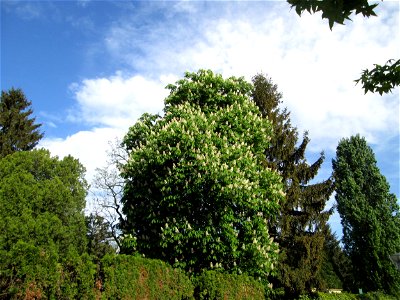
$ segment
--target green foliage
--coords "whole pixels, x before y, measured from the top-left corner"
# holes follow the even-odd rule
[[[9,298],[15,297],[16,298],[23,298],[23,295],[30,290],[35,289],[35,293],[44,294],[43,289],[52,289],[52,285],[59,279],[57,265],[58,256],[54,248],[52,250],[49,246],[46,250],[44,250],[30,243],[20,240],[15,243],[10,251],[1,251],[2,257],[0,279],[1,291]],[[54,294],[55,290],[48,292]]]
[[[86,253],[86,228],[83,214],[87,185],[83,178],[84,169],[80,163],[71,157],[67,157],[62,160],[50,157],[49,152],[44,150],[33,150],[28,152],[17,152],[0,159],[0,258],[0,288],[10,298],[12,294],[18,299],[25,294],[39,294],[46,298],[73,298],[80,295],[84,298],[93,291],[91,287],[95,270],[93,265]]]
[[[340,293],[326,293],[318,292],[318,300],[395,300],[399,298],[392,296],[379,292],[372,292],[364,294],[360,294]]]
[[[2,91],[0,103],[0,158],[17,151],[25,151],[33,149],[36,146],[38,142],[44,135],[37,130],[42,124],[35,124],[35,118],[29,118],[33,112],[31,108],[31,102],[27,100],[27,99],[21,89],[11,89],[8,91]]]
[[[195,298],[199,300],[207,299],[212,300],[224,299],[229,300],[240,300],[244,299],[255,300],[261,300],[265,299],[264,294],[264,287],[262,283],[246,275],[225,274],[215,271],[205,271],[194,279],[196,287],[195,292]]]
[[[87,228],[87,237],[88,243],[87,252],[93,257],[96,262],[99,262],[104,255],[107,254],[115,253],[115,249],[112,245],[113,236],[111,232],[109,224],[105,220],[102,216],[95,214],[91,213],[90,215],[85,217],[86,224]]]
[[[94,281],[96,272],[96,268],[92,261],[91,257],[87,253],[80,254],[74,249],[71,247],[69,251],[65,257],[60,257],[60,260],[57,281],[53,282],[51,287],[55,290],[55,294],[50,294],[47,298],[54,299],[93,299],[95,294],[94,285]]]
[[[157,260],[147,259],[135,256],[121,255],[106,255],[102,260],[102,269],[104,280],[100,285],[102,290],[101,299],[155,299],[160,300],[164,299],[168,300],[177,299],[191,299],[193,296],[193,286],[189,278],[181,270],[172,268],[164,262]]]
[[[218,110],[225,109],[234,104],[246,104],[248,101],[251,94],[252,87],[250,83],[246,82],[242,77],[238,78],[232,77],[225,79],[219,74],[214,74],[209,70],[201,70],[196,73],[186,73],[184,78],[176,82],[176,84],[170,84],[166,87],[171,91],[169,96],[165,100],[165,109],[166,113],[171,107],[187,103],[200,108],[205,114],[214,113]]]
[[[370,292],[365,294],[359,295],[359,299],[362,300],[397,300],[399,299],[398,295],[396,296],[388,295],[382,292],[376,291],[378,292]]]
[[[336,235],[332,233],[330,227],[328,226],[325,236],[324,251],[324,259],[320,274],[323,281],[323,285],[324,289],[340,289],[349,290],[353,285],[354,280],[351,273],[351,262],[345,254],[341,248],[337,239]]]
[[[309,184],[317,174],[324,160],[323,153],[317,161],[310,165],[305,158],[305,151],[309,141],[306,133],[300,144],[297,146],[298,138],[297,129],[291,125],[289,111],[280,108],[282,95],[278,91],[277,86],[268,78],[261,74],[253,78],[254,89],[252,94],[252,98],[264,117],[273,123],[273,136],[268,146],[264,151],[266,160],[266,167],[277,171],[283,178],[286,200],[281,206],[278,222],[270,223],[270,234],[275,237],[281,248],[283,253],[280,257],[278,268],[278,280],[274,282],[274,287],[285,287],[286,296],[296,297],[301,294],[309,292],[314,287],[320,287],[322,283],[319,277],[321,267],[323,260],[323,251],[326,225],[331,211],[324,211],[327,201],[333,190],[333,186],[331,178],[319,183]]]
[[[277,258],[278,247],[268,233],[268,225],[277,213],[283,197],[282,186],[278,174],[263,166],[265,160],[264,151],[268,146],[271,134],[271,126],[268,120],[261,118],[258,109],[249,99],[250,85],[243,80],[234,78],[224,79],[208,70],[196,73],[187,73],[184,79],[170,86],[171,94],[166,100],[165,115],[161,117],[145,114],[129,131],[123,142],[130,152],[129,162],[122,167],[126,184],[122,201],[126,220],[124,227],[125,233],[131,234],[137,244],[137,251],[151,258],[159,258],[167,261],[174,266],[198,273],[204,269],[228,270],[233,273],[244,273],[264,279],[273,272]]]
[[[362,71],[362,75],[359,79],[355,80],[358,84],[361,80],[365,93],[370,92],[377,92],[381,95],[385,93],[391,92],[392,89],[400,85],[400,60],[395,61],[391,59],[383,66],[375,64],[373,69],[369,70],[367,69]]]
[[[288,0],[287,2],[292,5],[295,9],[298,15],[301,15],[304,11],[308,11],[310,14],[322,11],[322,18],[328,19],[330,30],[335,23],[344,24],[344,20],[351,20],[349,16],[353,13],[357,14],[361,13],[365,17],[376,16],[374,10],[378,5],[377,3],[373,4],[369,4],[367,0],[339,0],[335,1],[331,0],[323,0],[319,1],[311,0]]]
[[[311,300],[315,298],[309,295],[305,294],[304,295],[300,295],[298,299],[299,300]]]
[[[357,135],[340,141],[336,153],[336,158],[333,162],[333,167],[336,184],[336,198],[338,211],[342,220],[344,249],[352,262],[354,276],[356,280],[354,288],[362,288],[366,291],[374,291],[381,290],[391,294],[399,293],[400,285],[400,275],[398,271],[390,260],[389,255],[400,251],[400,212],[395,195],[389,192],[389,185],[377,166],[373,151],[367,144],[364,138]]]
[[[326,293],[318,292],[318,300],[358,300],[359,298],[357,295],[348,293]]]
[[[103,299],[193,299],[238,299],[265,299],[264,294],[264,287],[262,283],[246,275],[225,274],[215,271],[205,271],[190,280],[182,270],[173,268],[164,262],[159,260],[143,258],[139,256],[121,255],[106,255],[101,262],[102,267],[101,272],[103,278],[98,287],[101,291],[100,296]]]
[[[321,277],[323,281],[322,287],[325,288],[341,289],[343,288],[343,284],[340,278],[336,272],[335,267],[330,259],[330,257],[325,257],[325,259],[322,264],[321,269]]]

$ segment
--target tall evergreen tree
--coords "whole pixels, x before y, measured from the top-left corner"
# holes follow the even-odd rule
[[[8,91],[2,91],[0,105],[0,157],[4,157],[7,155],[17,151],[23,151],[32,150],[37,144],[39,140],[43,137],[43,133],[38,130],[41,124],[35,124],[35,118],[30,117],[33,112],[30,107],[32,103],[25,96],[21,89],[15,89],[13,88]]]
[[[399,295],[400,291],[400,274],[390,260],[389,255],[400,251],[400,209],[395,195],[389,192],[390,187],[385,178],[378,169],[373,151],[367,144],[365,139],[358,135],[340,141],[336,153],[336,158],[333,162],[336,190],[336,199],[339,213],[342,219],[344,249],[352,261],[353,271],[357,280],[355,288],[362,288],[367,291],[382,290]]]
[[[320,183],[309,184],[315,177],[324,160],[323,153],[312,165],[308,164],[305,158],[305,152],[309,139],[306,132],[299,146],[297,129],[290,124],[290,113],[285,109],[279,107],[282,95],[278,91],[277,86],[266,76],[259,74],[253,78],[254,89],[252,97],[264,117],[269,119],[273,125],[273,137],[269,147],[265,150],[266,160],[266,167],[278,171],[281,175],[285,184],[286,200],[282,205],[280,215],[277,223],[272,225],[271,232],[275,236],[283,252],[278,268],[280,273],[276,285],[285,288],[285,294],[294,296],[309,291],[320,284],[318,274],[321,266],[324,243],[324,232],[331,211],[324,211],[326,203],[333,190],[332,180],[328,179]]]

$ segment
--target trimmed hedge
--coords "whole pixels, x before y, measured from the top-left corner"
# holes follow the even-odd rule
[[[359,300],[358,295],[354,294],[346,293],[345,292],[341,293],[326,293],[318,292],[318,300]]]
[[[79,255],[73,251],[68,252],[67,257],[61,262],[55,250],[49,247],[46,249],[37,247],[31,244],[19,240],[15,245],[12,250],[8,252],[0,251],[0,256],[3,261],[0,262],[0,299],[95,299],[94,280],[96,271],[95,266],[87,254]],[[13,259],[10,265],[6,264]]]
[[[98,281],[97,285],[101,292],[101,299],[149,299],[167,300],[180,299],[193,299],[193,293],[194,289],[190,280],[182,270],[174,269],[163,261],[152,259],[147,259],[136,256],[122,255],[107,255],[101,260],[103,277],[103,282]]]
[[[248,276],[244,275],[225,274],[214,271],[206,271],[190,280],[188,276],[182,270],[173,268],[166,263],[160,260],[143,258],[139,256],[119,255],[106,255],[101,262],[101,278],[96,282],[97,294],[97,298],[106,299],[145,299],[149,300],[178,299],[196,299],[201,300],[205,299],[214,300],[222,299],[227,300],[240,300],[244,299],[255,300],[265,300],[264,287],[262,283]]]
[[[399,298],[400,297],[388,295],[381,292],[369,292],[367,293],[359,296],[359,299],[362,300],[398,300]]]
[[[380,292],[370,292],[365,294],[357,295],[358,294],[340,293],[336,294],[324,293],[319,292],[318,295],[318,300],[395,300],[399,298],[392,296],[384,294]]]
[[[225,274],[214,271],[205,271],[197,277],[194,280],[196,286],[195,291],[195,298],[200,300],[204,299],[217,300],[221,299],[228,300],[243,300],[247,299],[252,300],[265,300],[264,291],[264,287],[261,282],[257,281],[251,277],[245,275]]]

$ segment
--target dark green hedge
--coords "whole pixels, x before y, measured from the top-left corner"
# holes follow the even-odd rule
[[[400,297],[400,295],[396,296],[393,296],[385,294],[381,292],[368,292],[368,293],[360,295],[359,298],[361,300],[398,300]]]
[[[243,300],[247,299],[252,300],[265,299],[264,292],[264,287],[262,284],[251,277],[244,275],[225,274],[214,271],[205,271],[194,280],[196,286],[195,291],[195,298],[200,300],[205,299],[216,300],[220,299],[233,300]]]
[[[79,255],[73,251],[69,252],[67,258],[61,259],[58,257],[56,252],[49,248],[45,249],[20,241],[13,247],[12,251],[6,252],[0,251],[0,256],[2,261],[0,264],[0,299],[94,299],[95,295],[94,285],[95,271],[95,266],[87,254]]]
[[[319,292],[318,295],[318,300],[359,300],[358,296],[354,294],[344,293],[325,293]]]
[[[138,256],[120,255],[106,255],[101,262],[101,279],[96,284],[98,291],[98,298],[105,299],[146,299],[150,300],[175,299],[206,299],[215,300],[219,299],[234,300],[244,299],[255,300],[264,300],[264,286],[253,278],[245,275],[239,275],[225,274],[213,271],[206,271],[191,280],[182,270],[174,269],[169,265],[163,261],[143,258]]]
[[[318,293],[318,300],[395,300],[399,298],[392,296],[388,295],[378,292],[370,292],[368,293],[359,295],[346,293],[331,294],[327,293]]]
[[[147,259],[136,256],[122,255],[106,255],[101,262],[102,264],[103,282],[97,284],[101,289],[101,299],[156,299],[160,300],[165,299],[192,299],[194,289],[190,280],[183,271],[176,269],[159,260]]]

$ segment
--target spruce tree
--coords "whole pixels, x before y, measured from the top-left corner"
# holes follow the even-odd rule
[[[344,250],[351,260],[353,268],[353,273],[356,280],[354,289],[361,288],[365,291],[373,291],[380,290],[400,296],[400,274],[390,260],[388,256],[400,251],[400,209],[395,195],[389,192],[390,188],[384,176],[380,172],[373,151],[367,144],[365,139],[357,135],[350,138],[341,140],[337,148],[336,157],[333,163],[336,191],[336,199],[343,229],[343,238]]]
[[[277,241],[280,245],[282,253],[278,268],[279,272],[278,279],[275,285],[284,289],[287,296],[295,296],[308,291],[320,285],[319,272],[323,259],[324,234],[331,211],[325,211],[325,205],[333,190],[333,183],[330,178],[322,182],[310,184],[317,174],[324,160],[323,152],[314,163],[309,164],[304,156],[309,140],[306,132],[299,145],[297,129],[290,124],[290,113],[285,109],[279,107],[282,95],[278,91],[277,86],[266,76],[259,74],[253,78],[254,89],[252,97],[264,117],[270,120],[273,125],[273,137],[269,147],[265,149],[266,167],[277,171],[282,176],[286,194],[286,200],[282,205],[277,222],[271,226],[271,234],[275,235]]]
[[[25,151],[32,150],[37,144],[39,140],[43,137],[43,133],[38,130],[41,124],[35,124],[35,118],[31,117],[33,111],[30,107],[32,103],[28,100],[21,89],[15,89],[13,88],[8,91],[2,91],[0,105],[0,158],[17,151]]]

